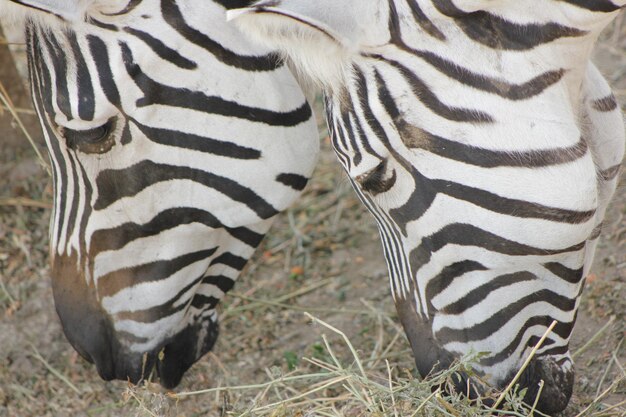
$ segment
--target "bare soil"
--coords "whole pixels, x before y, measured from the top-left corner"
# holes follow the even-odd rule
[[[355,197],[331,151],[327,138],[322,135],[323,152],[314,178],[303,198],[279,219],[237,285],[221,306],[221,335],[215,349],[192,368],[176,391],[195,391],[214,387],[258,384],[294,368],[311,366],[301,358],[326,355],[319,326],[312,326],[302,312],[306,310],[345,332],[364,359],[388,359],[395,376],[415,373],[407,343],[395,317],[386,271],[375,224]],[[77,356],[64,337],[53,305],[47,261],[47,233],[50,211],[48,206],[52,197],[50,179],[39,166],[33,152],[9,113],[0,110],[0,269],[0,417],[55,416],[232,416],[229,410],[251,403],[261,390],[229,390],[173,399],[151,384],[141,392],[129,388],[125,382],[103,382],[93,367]],[[592,274],[588,280],[572,342],[572,353],[587,345],[586,350],[576,357],[577,381],[573,401],[564,416],[575,416],[623,374],[626,366],[626,325],[626,177],[609,210]],[[623,25],[619,22],[608,30],[596,52],[596,60],[622,103],[626,104],[626,38]],[[7,89],[30,132],[41,141],[41,134],[21,81],[5,48],[0,45],[0,81]],[[622,383],[600,402],[614,405],[626,400],[626,384]],[[626,415],[624,405],[607,411],[607,416]],[[345,355],[346,348],[338,348],[338,354]],[[593,338],[609,322],[605,331]]]

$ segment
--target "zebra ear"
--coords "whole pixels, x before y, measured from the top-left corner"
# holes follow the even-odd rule
[[[37,11],[56,16],[68,22],[80,21],[84,20],[88,8],[96,0],[0,0],[0,11],[7,10],[7,14],[11,13],[15,16],[20,14],[25,15],[30,15]],[[16,7],[11,7],[10,4],[20,5]]]
[[[358,48],[358,34],[350,12],[344,14],[340,8],[345,8],[344,2],[319,0],[263,0],[247,8],[231,10],[227,12],[227,19],[233,22],[254,42],[279,51],[300,78],[324,88],[333,88],[342,82],[344,75],[344,69],[351,56]]]

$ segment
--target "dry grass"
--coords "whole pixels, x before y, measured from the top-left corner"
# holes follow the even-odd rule
[[[423,380],[416,378],[412,358],[388,294],[386,276],[375,225],[352,193],[324,139],[324,150],[314,180],[297,206],[282,215],[236,287],[222,305],[222,334],[215,350],[192,368],[177,392],[164,392],[158,385],[148,382],[139,386],[99,380],[93,367],[79,359],[63,338],[52,306],[47,267],[47,230],[51,193],[46,172],[39,168],[35,153],[12,154],[3,148],[0,176],[21,169],[33,175],[19,175],[0,187],[0,411],[0,417],[26,416],[255,416],[284,417],[327,416],[332,417],[371,416],[390,417],[435,416],[541,416],[531,404],[524,404],[515,385],[504,393],[494,392],[494,399],[503,394],[502,411],[492,410],[468,401],[463,395],[443,395],[440,387],[449,386],[458,371],[471,372],[473,357],[464,358],[450,369]],[[590,280],[581,310],[579,334],[583,334],[573,346],[579,376],[574,400],[564,415],[597,417],[626,416],[625,329],[626,305],[624,283],[626,222],[621,208],[613,210],[598,257],[598,279]],[[626,104],[626,49],[621,22],[607,32],[604,50],[610,78],[622,100]],[[16,109],[5,95],[1,111],[9,111],[13,117],[32,114],[31,109]],[[621,195],[616,203],[623,205],[626,200]],[[21,122],[15,128],[28,130]]]

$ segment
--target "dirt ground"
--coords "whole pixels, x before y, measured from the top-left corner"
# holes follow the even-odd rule
[[[356,199],[331,152],[327,138],[322,133],[323,153],[313,181],[302,200],[280,218],[234,290],[221,306],[221,335],[214,351],[193,367],[176,391],[188,392],[219,387],[261,384],[292,369],[312,367],[302,358],[325,355],[321,326],[313,326],[304,314],[304,310],[344,331],[361,356],[376,369],[383,369],[387,358],[395,376],[414,372],[406,341],[395,317],[383,257],[374,223]],[[0,268],[0,417],[55,416],[227,416],[231,410],[259,400],[262,389],[245,388],[172,398],[151,385],[142,390],[130,389],[125,382],[102,382],[93,367],[77,356],[65,339],[54,311],[47,265],[47,232],[52,194],[49,177],[39,166],[33,152],[11,116],[0,109]],[[609,405],[623,403],[602,415],[626,417],[626,383],[616,384],[626,365],[626,325],[626,177],[608,213],[593,272],[588,280],[572,342],[572,352],[576,352],[577,381],[573,401],[564,416],[575,416],[604,391],[610,389],[598,402]],[[626,35],[621,21],[607,30],[595,57],[622,103],[626,105]],[[0,81],[7,89],[29,131],[41,142],[41,135],[22,84],[6,50],[0,47]],[[348,349],[335,337],[330,337],[340,356]]]

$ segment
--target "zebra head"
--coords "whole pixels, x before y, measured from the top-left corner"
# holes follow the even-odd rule
[[[224,18],[225,9],[219,1],[156,0],[86,4],[82,13],[73,13],[73,2],[28,0],[23,3],[51,13],[31,12],[25,22],[33,101],[40,118],[53,169],[54,205],[50,230],[50,248],[54,301],[67,338],[83,357],[95,363],[102,378],[139,381],[155,368],[163,386],[175,387],[186,370],[211,348],[217,336],[216,304],[228,291],[268,229],[275,215],[289,206],[304,187],[312,171],[319,146],[313,115],[298,85],[288,71],[266,49],[250,46]]]
[[[612,196],[624,150],[624,128],[619,109],[606,82],[588,58],[600,30],[612,20],[625,1],[532,0],[381,0],[345,1],[271,0],[228,13],[243,30],[270,47],[278,48],[301,76],[322,87],[326,95],[327,118],[334,147],[358,194],[378,222],[396,306],[414,353],[417,368],[423,376],[465,354],[482,353],[475,367],[486,381],[500,389],[510,382],[553,321],[557,323],[522,374],[520,384],[528,389],[526,399],[532,404],[539,392],[539,381],[546,382],[537,406],[549,414],[565,409],[573,388],[573,366],[568,348],[584,278],[590,267],[606,206]],[[467,393],[469,380],[458,383],[458,391]],[[484,390],[475,382],[476,396]]]

